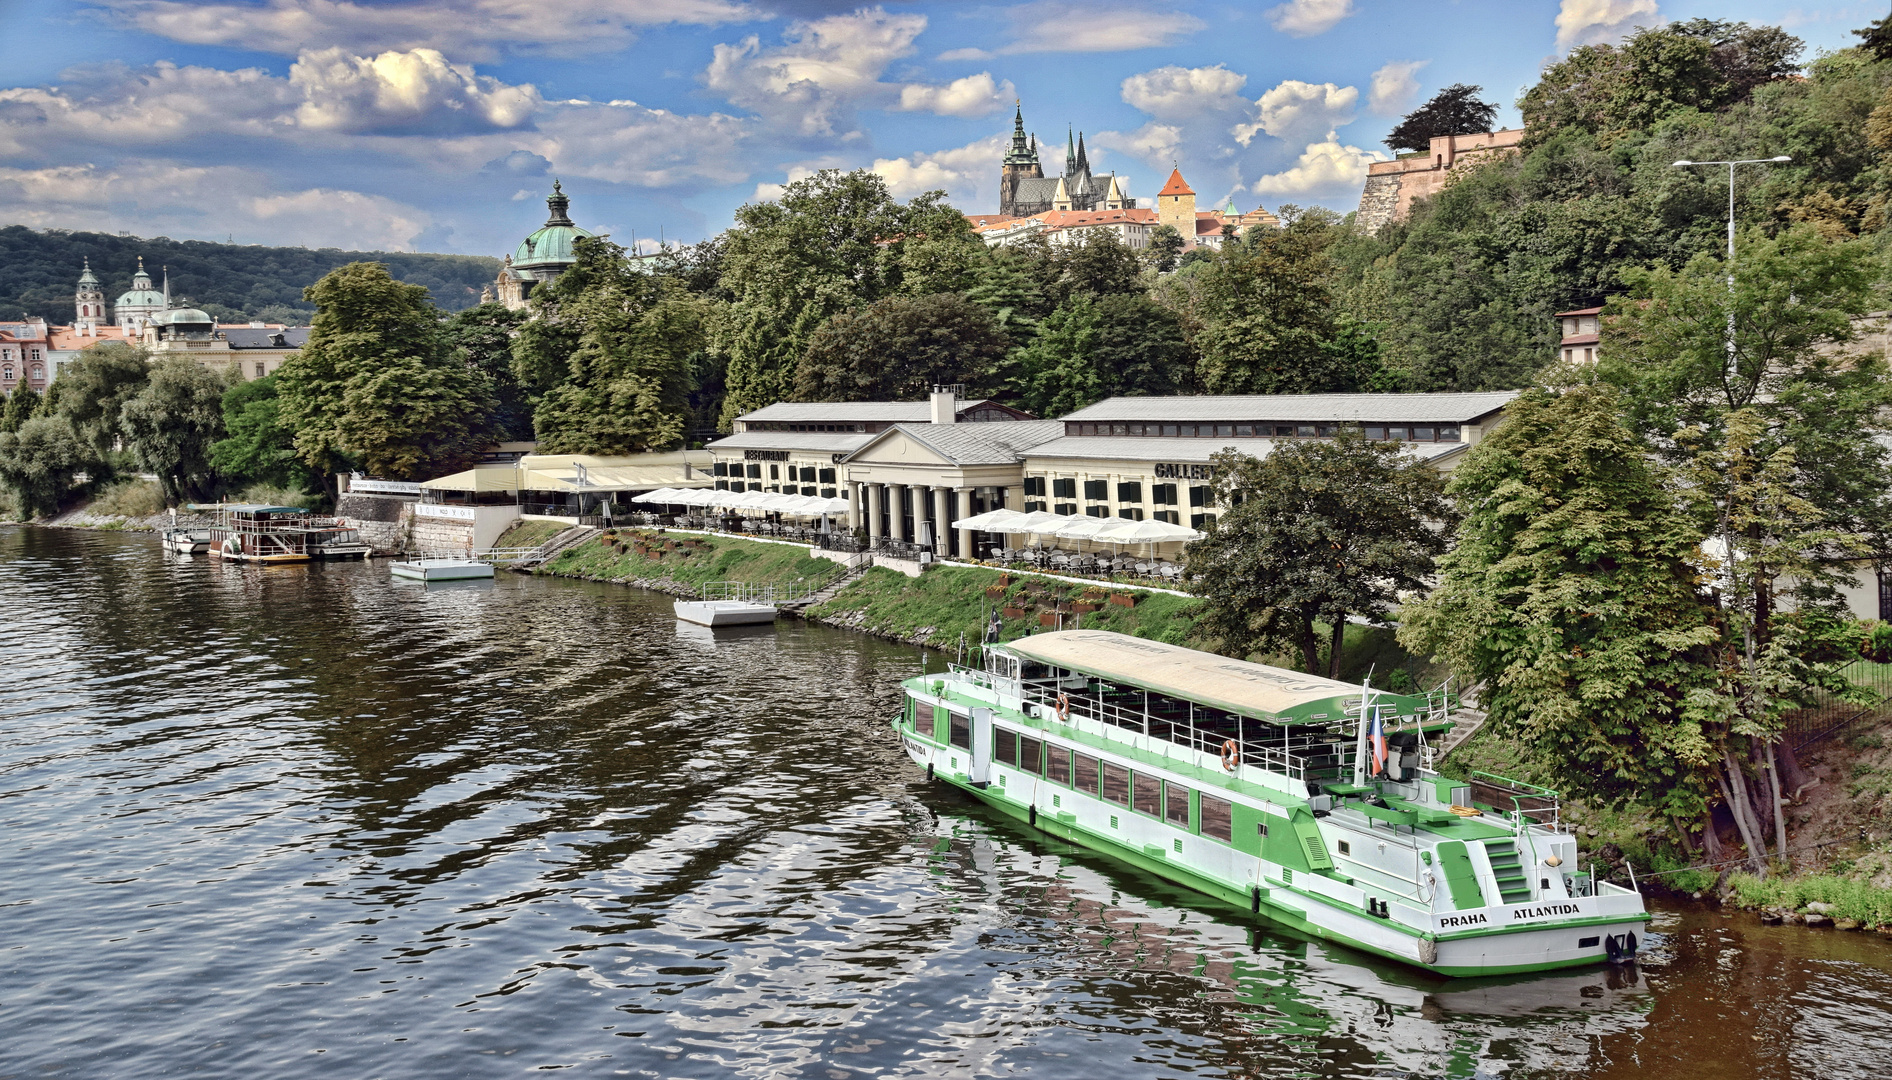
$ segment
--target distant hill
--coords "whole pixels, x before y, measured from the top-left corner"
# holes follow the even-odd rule
[[[135,237],[54,229],[39,231],[17,225],[0,228],[0,319],[16,319],[25,313],[62,325],[74,319],[73,292],[86,257],[101,282],[108,303],[127,290],[141,254],[155,283],[162,286],[162,267],[169,266],[173,300],[185,300],[222,321],[307,322],[314,309],[302,300],[302,290],[332,269],[358,260],[384,263],[395,277],[427,287],[438,306],[452,312],[477,304],[481,289],[494,280],[500,264],[492,257],[261,246]]]

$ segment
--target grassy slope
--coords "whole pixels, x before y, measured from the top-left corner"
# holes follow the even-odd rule
[[[665,538],[678,540],[693,539],[704,541],[701,550],[685,547],[657,558],[639,554],[634,548],[623,552],[594,540],[563,552],[542,567],[539,572],[559,576],[646,583],[659,587],[691,590],[704,582],[728,580],[763,585],[787,585],[799,580],[813,584],[829,580],[841,573],[841,566],[831,561],[809,557],[805,548],[720,537],[700,537],[687,534],[664,534]],[[654,540],[659,536],[654,531],[626,530],[620,534],[625,540],[638,536]]]
[[[494,542],[493,546],[503,548],[519,548],[536,547],[569,527],[563,523],[550,521],[522,521],[515,523]]]

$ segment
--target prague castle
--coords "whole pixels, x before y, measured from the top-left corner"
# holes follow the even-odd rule
[[[1035,135],[1028,137],[1024,129],[1021,105],[1015,113],[1015,125],[1009,150],[1003,158],[999,214],[1010,217],[1025,217],[1049,211],[1083,211],[1128,209],[1134,206],[1118,177],[1109,173],[1092,175],[1080,132],[1074,145],[1068,133],[1064,172],[1058,177],[1045,177],[1038,154]]]

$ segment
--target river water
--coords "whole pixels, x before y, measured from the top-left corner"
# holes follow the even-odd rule
[[[849,633],[798,625],[715,633],[677,625],[665,598],[616,587],[522,577],[435,586],[390,583],[384,563],[255,569],[166,556],[148,536],[22,528],[0,530],[0,610],[8,659],[0,679],[0,1077],[504,1077],[557,1068],[598,1076],[825,1078],[1025,1074],[1048,1077],[1862,1077],[1883,1075],[1892,1052],[1892,941],[1872,935],[1762,927],[1746,916],[1662,907],[1638,967],[1485,982],[1446,981],[1253,925],[1234,912],[997,818],[916,775],[887,729],[899,679],[920,670],[920,653]]]

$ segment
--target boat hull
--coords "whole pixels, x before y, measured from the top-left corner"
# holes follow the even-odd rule
[[[1074,814],[1053,812],[1012,798],[1003,785],[974,783],[963,774],[930,769],[931,778],[966,794],[1029,827],[1211,897],[1239,911],[1312,938],[1333,941],[1447,977],[1477,977],[1527,973],[1596,965],[1608,959],[1600,944],[1584,946],[1581,942],[1643,933],[1646,913],[1568,920],[1541,926],[1509,926],[1453,932],[1430,932],[1366,914],[1359,909],[1271,879],[1259,859],[1251,859],[1253,882],[1242,888],[1169,858],[1167,850],[1118,842],[1103,832],[1082,826]],[[938,764],[932,747],[906,736],[897,719],[893,726],[916,765]]]
[[[779,611],[772,605],[751,603],[740,601],[694,601],[676,600],[672,606],[678,619],[700,625],[712,627],[767,624],[776,621]]]
[[[465,560],[439,559],[397,561],[390,564],[390,573],[396,577],[429,582],[440,581],[492,579],[495,575],[493,566],[487,563]]]

